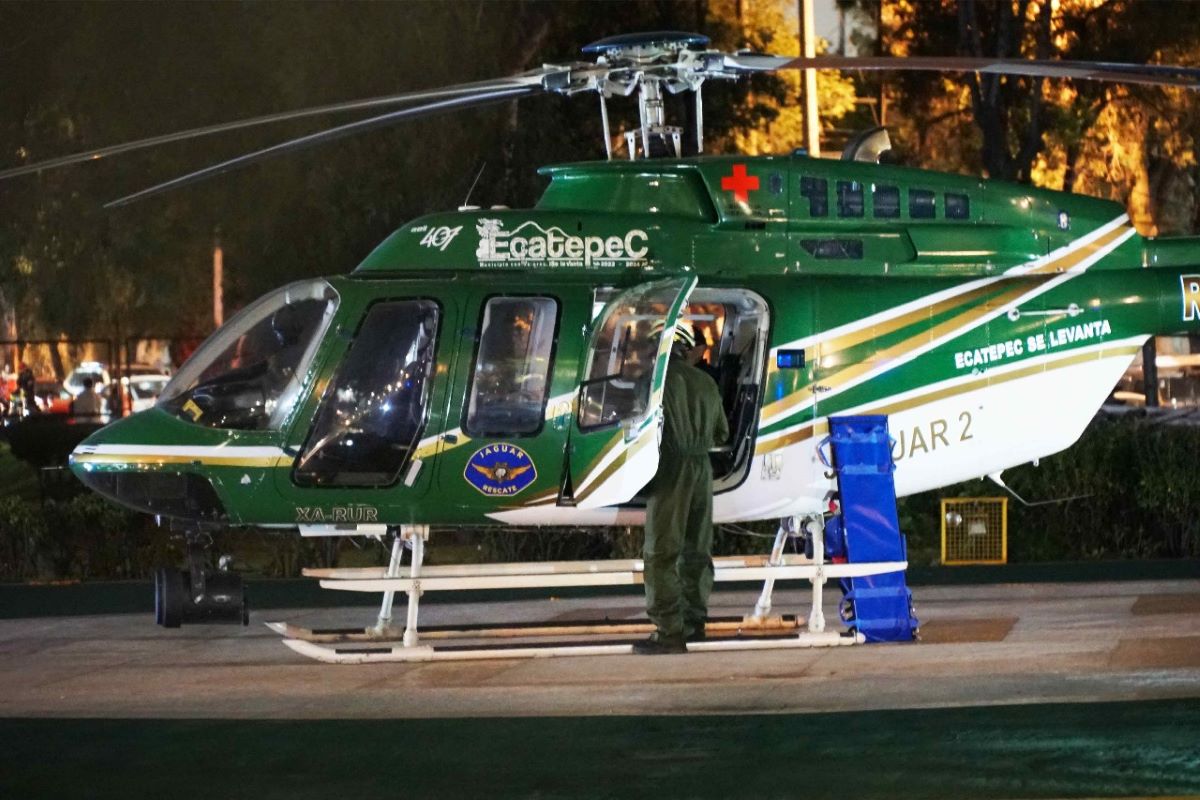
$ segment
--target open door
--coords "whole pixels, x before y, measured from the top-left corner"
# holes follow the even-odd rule
[[[579,508],[596,508],[628,502],[656,474],[659,457],[662,395],[675,326],[697,281],[693,275],[638,285],[615,296],[594,320],[587,353],[583,361],[575,422],[569,437],[567,465],[568,474],[562,500]]]

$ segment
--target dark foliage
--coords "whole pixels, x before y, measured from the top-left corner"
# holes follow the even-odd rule
[[[1039,466],[1027,465],[1005,472],[1004,481],[1029,502],[1075,497],[1080,497],[1066,502],[1027,507],[1012,499],[1009,504],[1009,560],[1018,562],[1128,558],[1188,558],[1200,555],[1200,521],[1193,512],[1200,507],[1200,477],[1194,467],[1200,458],[1200,426],[1168,425],[1136,413],[1120,416],[1099,414],[1076,444],[1064,452],[1042,460]],[[912,563],[935,563],[940,553],[940,498],[959,496],[981,497],[1005,494],[992,482],[979,480],[900,500],[901,526],[908,536]]]

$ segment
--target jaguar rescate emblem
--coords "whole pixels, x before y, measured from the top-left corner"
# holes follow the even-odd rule
[[[468,460],[464,473],[464,479],[483,494],[492,497],[509,497],[517,494],[534,482],[537,476],[536,468],[529,455],[519,447],[504,442],[486,446],[476,451]]]

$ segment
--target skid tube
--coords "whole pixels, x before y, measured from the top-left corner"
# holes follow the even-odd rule
[[[319,578],[322,588],[383,594],[381,607],[375,625],[354,629],[309,629],[281,622],[266,622],[293,651],[322,662],[348,664],[614,655],[631,654],[635,639],[613,639],[617,636],[646,635],[654,629],[648,621],[466,625],[419,629],[420,598],[425,592],[489,589],[632,585],[643,583],[641,559],[578,562],[542,562],[515,564],[479,564],[424,567],[423,560],[430,527],[416,524],[396,530],[387,568],[323,569],[304,570],[306,575]],[[706,626],[707,639],[687,644],[688,652],[826,647],[860,644],[866,639],[857,632],[826,631],[822,612],[823,586],[827,580],[904,571],[908,562],[825,564],[822,516],[782,519],[770,555],[714,558],[714,582],[763,581],[763,588],[753,611],[741,618],[711,618]],[[811,606],[803,625],[799,616],[770,615],[772,594],[777,580],[808,580],[813,586]],[[811,538],[813,558],[783,553],[786,538],[805,535]],[[392,625],[392,608],[396,591],[408,596],[405,627]],[[410,566],[403,566],[404,549],[413,551]]]

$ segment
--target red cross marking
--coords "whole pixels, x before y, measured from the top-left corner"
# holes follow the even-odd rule
[[[756,176],[747,176],[745,164],[735,164],[732,169],[732,175],[722,177],[721,182],[722,191],[733,191],[735,200],[745,203],[749,200],[749,191],[760,189],[760,179]]]

